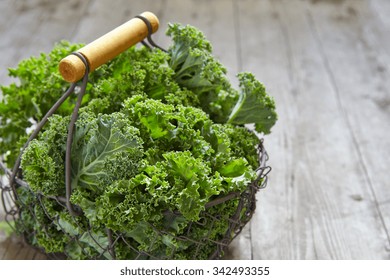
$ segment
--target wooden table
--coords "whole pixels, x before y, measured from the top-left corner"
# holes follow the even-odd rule
[[[154,35],[155,42],[167,47],[170,41],[163,35],[167,22],[178,22],[192,24],[202,29],[214,46],[214,53],[228,69],[231,79],[240,71],[252,71],[266,86],[276,100],[279,120],[271,135],[264,138],[270,157],[269,163],[272,167],[268,188],[259,193],[257,211],[251,223],[234,243],[228,257],[235,259],[390,259],[390,78],[390,0],[170,0],[114,1],[90,0],[86,1],[2,0],[0,6],[2,13],[0,20],[0,84],[8,84],[13,81],[7,77],[5,69],[16,65],[19,60],[50,50],[55,42],[64,39],[74,42],[89,42],[132,17],[146,10],[156,13],[161,22],[161,30]],[[16,241],[8,239],[0,243],[0,259],[34,259],[43,257]]]

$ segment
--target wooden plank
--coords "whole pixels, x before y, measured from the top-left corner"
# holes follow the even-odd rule
[[[6,238],[2,238],[0,241],[0,260],[22,260],[43,259],[47,259],[47,257],[23,242],[21,239],[14,236]]]
[[[110,9],[107,9],[108,1],[91,0],[89,6],[88,11],[80,16],[80,22],[75,33],[72,37],[72,42],[83,43],[88,43],[94,40],[104,34],[108,32],[119,25],[123,23],[124,14],[128,14],[128,10],[123,5],[126,3],[123,1],[118,1],[112,2],[112,5],[110,5]]]
[[[259,193],[256,213],[251,224],[253,236],[252,258],[289,258],[283,252],[294,250],[286,246],[292,246],[292,242],[286,241],[292,237],[287,235],[289,230],[283,228],[289,226],[288,217],[288,208],[291,208],[291,203],[287,203],[287,195],[284,189],[290,179],[291,170],[290,166],[291,158],[286,152],[286,135],[290,134],[291,127],[286,124],[286,120],[291,119],[295,111],[295,106],[286,106],[282,104],[293,104],[289,93],[291,89],[290,64],[291,56],[287,47],[288,42],[277,15],[269,1],[239,1],[237,10],[239,19],[239,33],[241,38],[239,42],[241,51],[243,69],[254,72],[259,80],[264,82],[270,93],[275,96],[279,117],[283,122],[281,127],[280,121],[274,129],[272,135],[265,137],[265,144],[270,156],[269,163],[273,168],[267,189]],[[270,26],[275,27],[270,30]]]
[[[7,75],[7,68],[16,66],[18,61],[18,55],[25,46],[29,45],[33,37],[30,34],[34,34],[40,25],[39,19],[42,15],[43,11],[39,9],[35,9],[31,11],[27,12],[23,9],[16,9],[3,15],[2,18],[8,19],[13,22],[11,25],[7,25],[2,33],[2,39],[0,42],[0,51],[2,54],[0,57],[0,64],[1,68],[0,75],[0,84],[7,84],[12,80]],[[10,7],[15,8],[16,4],[10,4]]]
[[[266,142],[270,156],[270,164],[273,168],[270,178],[269,187],[260,198],[258,214],[252,224],[252,235],[259,238],[253,240],[253,259],[380,259],[388,257],[383,241],[384,228],[380,220],[371,191],[367,188],[365,175],[361,172],[360,159],[347,123],[321,52],[319,43],[307,14],[316,4],[311,2],[295,1],[256,1],[248,0],[239,2],[241,34],[250,34],[242,45],[243,59],[243,68],[253,71],[259,79],[265,82],[270,92],[276,99],[280,119],[271,136],[266,136]],[[334,34],[340,36],[339,31],[333,28]]]
[[[370,0],[366,7],[368,12],[373,16],[375,20],[371,22],[370,23],[370,24],[374,23],[380,25],[384,28],[384,29],[386,33],[389,28],[390,30],[390,19],[388,15],[389,15],[390,11],[390,2],[385,0]],[[380,40],[383,39],[386,41],[389,41],[385,39],[387,38],[381,37]],[[359,12],[362,13],[367,14],[364,10]]]
[[[319,44],[324,45],[322,55],[327,64],[329,75],[332,81],[334,89],[337,93],[339,105],[344,114],[344,118],[350,132],[360,163],[360,170],[367,188],[371,193],[371,199],[377,211],[377,215],[383,227],[384,245],[390,248],[390,213],[381,205],[390,203],[390,174],[388,170],[390,163],[390,82],[388,78],[390,71],[390,53],[385,46],[390,46],[390,27],[387,23],[381,33],[377,32],[378,25],[382,25],[384,21],[379,21],[375,13],[371,10],[368,2],[354,1],[344,1],[344,9],[337,9],[333,6],[316,8],[312,10],[311,20],[317,31]],[[389,11],[390,5],[383,4],[389,1],[382,1],[380,6]],[[335,34],[333,30],[338,30],[339,34]],[[350,69],[357,69],[351,72]],[[345,78],[345,73],[349,74]]]
[[[70,40],[74,35],[79,26],[82,16],[88,9],[90,0],[86,1],[71,0],[67,1],[56,0],[48,2],[46,1],[41,1],[42,8],[45,12],[41,18],[41,25],[31,43],[33,47],[31,53],[42,52],[48,52],[53,48],[54,44],[63,40]]]
[[[3,15],[5,15],[13,13],[15,9],[15,5],[17,5],[17,2],[12,0],[2,0],[4,1],[0,1],[0,10],[2,11]],[[17,18],[15,17],[11,17],[3,16],[1,17],[0,18],[0,33],[3,34],[3,32],[9,28]]]
[[[368,16],[369,21],[364,19],[363,31],[365,36],[369,38],[369,41],[376,41],[377,46],[381,50],[380,53],[384,53],[388,56],[390,56],[390,41],[388,36],[390,28],[390,19],[388,15],[390,14],[390,2],[385,0],[371,0],[367,5],[366,10],[359,10],[359,16]],[[388,68],[389,66],[388,61],[386,64]]]
[[[158,2],[150,0],[140,1],[133,1],[130,5],[129,1],[123,0],[115,1],[115,2],[104,0],[105,1],[91,0],[88,12],[83,15],[77,30],[72,38],[72,41],[77,42],[89,43],[120,25],[145,11],[150,11],[156,14],[160,21],[163,16],[161,12],[164,1],[158,1]]]
[[[4,18],[11,22],[2,34],[2,38],[0,45],[0,52],[3,54],[0,57],[0,84],[9,84],[12,80],[7,75],[7,71],[3,71],[10,67],[16,67],[19,61],[33,55],[36,56],[41,52],[46,52],[52,49],[55,43],[63,39],[69,39],[74,31],[78,23],[78,18],[83,14],[88,2],[75,0],[65,1],[57,0],[51,1],[34,0],[30,1],[16,2],[10,5],[11,9],[8,13],[3,14]]]

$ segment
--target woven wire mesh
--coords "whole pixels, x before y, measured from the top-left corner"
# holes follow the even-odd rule
[[[32,191],[26,182],[17,177],[16,184],[17,192],[24,192],[23,199],[17,198],[6,179],[1,179],[2,202],[5,212],[5,218],[15,229],[18,234],[22,235],[26,243],[45,253],[49,258],[60,259],[71,259],[75,257],[70,252],[75,250],[80,253],[77,258],[81,256],[86,259],[181,259],[190,257],[192,259],[218,259],[222,257],[229,245],[253,216],[256,206],[256,193],[267,185],[267,176],[270,170],[266,163],[268,156],[261,141],[257,149],[259,158],[258,178],[247,186],[246,190],[241,193],[232,193],[215,199],[206,204],[205,209],[200,215],[197,221],[188,222],[178,235],[166,228],[147,222],[143,225],[142,230],[148,231],[148,237],[153,236],[146,247],[140,248],[139,243],[124,232],[118,232],[107,229],[103,231],[92,228],[85,221],[84,216],[68,216],[67,224],[59,222],[59,216],[67,211],[65,199],[58,197],[49,197]],[[164,212],[166,219],[172,220],[181,218],[180,212]],[[46,243],[52,239],[53,247],[48,250],[38,246],[43,239]],[[6,174],[10,176],[10,172],[0,160],[0,166]],[[176,248],[170,244],[180,244],[185,244],[185,248]]]
[[[0,167],[4,172],[6,176],[2,176],[0,183],[2,204],[5,211],[5,219],[24,239],[26,243],[43,252],[50,258],[59,259],[186,259],[217,259],[222,257],[228,246],[253,216],[256,206],[256,193],[267,185],[267,176],[271,169],[266,164],[268,157],[263,145],[263,140],[260,140],[257,148],[258,160],[257,179],[250,183],[242,193],[234,192],[215,198],[207,203],[196,221],[185,221],[184,217],[178,212],[167,211],[163,213],[165,221],[169,224],[174,224],[181,220],[181,227],[174,230],[161,224],[145,221],[139,224],[137,230],[142,232],[148,238],[147,242],[143,242],[126,232],[114,231],[103,225],[97,228],[91,224],[82,212],[77,206],[70,203],[70,186],[66,185],[66,197],[45,196],[40,193],[35,193],[23,179],[19,169],[20,155],[13,169],[9,170],[0,159]],[[76,84],[72,85],[57,102],[41,121],[25,146],[36,136],[47,120],[67,97],[74,91]],[[78,102],[72,116],[73,121],[76,122],[78,110],[77,105],[80,105],[87,83],[89,66],[85,58],[80,53],[73,53],[83,61],[87,69],[83,81],[82,89],[78,94]],[[150,46],[164,50],[156,45],[151,39],[151,28],[146,19],[139,17],[147,24],[149,32],[148,41]],[[70,149],[72,141],[72,132],[69,132],[66,152],[70,154]],[[70,174],[70,167],[65,162],[65,169]],[[45,242],[45,246],[40,245]]]

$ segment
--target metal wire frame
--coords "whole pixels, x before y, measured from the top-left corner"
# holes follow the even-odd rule
[[[82,53],[76,52],[71,53],[78,57],[85,65],[85,71],[75,107],[72,113],[68,129],[68,135],[66,144],[65,167],[65,178],[66,194],[65,199],[67,207],[70,213],[75,216],[78,216],[82,214],[81,209],[75,207],[70,203],[71,189],[71,153],[74,131],[74,127],[78,117],[78,113],[86,90],[90,68],[88,61]],[[7,171],[6,172],[9,176],[9,186],[12,190],[13,193],[11,197],[14,202],[18,199],[15,186],[17,182],[20,169],[21,158],[24,151],[32,140],[35,139],[48,120],[72,93],[74,93],[77,83],[72,83],[68,89],[46,114],[38,124],[22,148],[16,160],[11,173]],[[166,52],[164,49],[156,44],[151,37],[153,32],[151,23],[148,19],[140,15],[139,15],[134,18],[139,18],[146,24],[148,31],[147,38],[149,45],[146,42],[142,41],[143,45],[151,49],[154,47]],[[5,198],[2,194],[2,202],[5,206]],[[16,203],[16,207],[11,211],[18,211]],[[65,198],[59,197],[61,201]]]
[[[134,17],[140,19],[146,24],[148,31],[147,40],[149,44],[148,44],[143,40],[141,43],[145,46],[151,49],[154,47],[155,48],[157,48],[165,52],[167,52],[166,50],[155,43],[152,38],[152,32],[153,34],[152,26],[149,20],[146,18],[140,15],[138,15]]]
[[[35,138],[48,120],[62,104],[75,90],[77,83],[72,83],[68,89],[41,120],[23,147],[12,170],[7,169],[0,159],[0,168],[4,170],[9,179],[8,183],[0,180],[1,196],[2,203],[6,214],[5,219],[13,227],[12,221],[18,221],[23,213],[31,215],[34,221],[44,218],[46,223],[42,224],[42,229],[47,236],[51,236],[50,229],[54,226],[60,229],[69,240],[77,244],[85,256],[89,255],[80,239],[71,235],[56,222],[56,218],[51,216],[43,200],[48,199],[56,202],[62,209],[67,209],[78,228],[83,229],[83,225],[79,224],[78,218],[84,214],[80,208],[70,203],[71,191],[71,149],[73,140],[74,128],[88,81],[89,67],[87,59],[81,54],[76,52],[72,54],[80,58],[85,65],[86,69],[81,85],[76,104],[73,111],[69,125],[66,145],[65,166],[65,182],[66,192],[65,197],[57,196],[49,196],[45,197],[41,194],[33,194],[26,182],[22,180],[20,167],[21,157],[28,144]],[[233,192],[213,200],[207,203],[199,221],[189,223],[186,230],[186,234],[176,236],[166,231],[155,229],[152,224],[148,225],[155,230],[155,239],[150,241],[150,249],[162,235],[168,235],[176,240],[189,242],[196,248],[193,258],[197,259],[203,246],[211,244],[215,249],[210,253],[209,258],[214,259],[221,258],[229,245],[251,219],[256,207],[256,193],[267,186],[267,176],[271,168],[265,165],[268,157],[261,140],[257,148],[259,159],[259,167],[257,171],[258,176],[247,188],[243,193]],[[155,256],[151,250],[140,251],[132,245],[130,241],[121,233],[106,229],[107,245],[101,244],[89,227],[84,231],[95,244],[97,252],[92,258],[97,259],[105,258],[116,259],[115,247],[123,243],[134,255],[134,259],[159,259],[163,258],[168,259],[174,256],[175,250],[168,256]],[[208,210],[233,200],[238,201],[237,208],[231,216],[217,215],[211,215]],[[24,187],[30,190],[37,202],[33,205],[25,204],[18,200],[17,187]],[[214,226],[221,222],[228,222],[227,231],[216,240],[209,237]],[[144,21],[148,28],[148,34],[147,39],[149,44],[142,42],[146,47],[163,49],[153,42],[151,37],[152,29],[150,22],[142,16],[136,16]],[[208,233],[199,240],[190,238],[192,229],[208,225]],[[22,234],[26,242],[30,244],[36,233],[32,231],[24,231]],[[61,253],[49,254],[41,248],[37,248],[52,258],[68,258],[69,256]],[[46,217],[37,217],[34,207],[40,207]],[[182,215],[179,213],[169,213],[178,216]]]
[[[222,257],[230,244],[240,233],[246,224],[251,220],[256,208],[256,195],[258,191],[266,187],[268,175],[271,169],[266,163],[268,156],[261,141],[258,147],[259,159],[258,177],[247,188],[243,193],[239,193],[233,192],[227,195],[213,200],[206,204],[205,211],[202,212],[198,221],[189,223],[184,233],[178,236],[164,230],[160,230],[149,224],[156,234],[154,240],[150,240],[150,248],[153,248],[153,244],[164,235],[176,240],[191,243],[194,248],[193,258],[196,259],[200,256],[201,249],[205,246],[213,246],[214,250],[209,255],[209,259],[218,259]],[[174,258],[175,253],[174,249],[170,255],[162,256],[157,256],[153,254],[152,249],[149,250],[139,251],[123,233],[119,232],[114,232],[106,228],[107,244],[101,244],[91,228],[85,228],[85,225],[79,223],[78,216],[73,216],[72,220],[80,230],[84,230],[89,239],[93,241],[97,250],[96,254],[90,258],[97,259],[117,259],[115,248],[121,244],[127,247],[132,254],[134,259],[167,259]],[[31,193],[36,199],[36,204],[24,204],[19,201],[18,204],[21,207],[22,215],[31,215],[32,219],[36,221],[42,220],[42,217],[37,217],[35,207],[39,207],[45,214],[45,222],[41,222],[40,224],[47,237],[51,239],[52,235],[50,228],[54,227],[58,229],[59,226],[62,232],[69,240],[69,242],[74,242],[78,246],[85,256],[91,255],[85,249],[86,245],[80,241],[80,237],[72,236],[63,228],[58,223],[58,217],[53,217],[44,202],[45,198],[54,202],[63,209],[67,209],[67,202],[65,198],[49,196],[45,197],[40,194],[35,194]],[[227,216],[222,213],[217,215],[210,214],[208,210],[233,200],[238,202],[237,207],[232,215]],[[227,222],[228,226],[226,232],[220,235],[218,239],[214,239],[209,236],[214,226],[221,222]],[[197,240],[190,237],[192,231],[199,227],[205,227],[209,230],[203,237]],[[54,254],[49,254],[41,248],[36,248],[47,254],[49,258],[60,259],[65,259],[71,257],[65,254],[58,253]],[[25,241],[30,244],[36,233],[34,230],[22,232]],[[18,220],[20,212],[6,210],[8,220]],[[1,185],[3,192],[3,196],[11,194],[9,186]],[[22,180],[18,179],[16,183],[22,187],[28,187],[28,184]],[[0,167],[5,170],[9,175],[10,171],[1,163]],[[176,217],[181,215],[179,212],[169,213]]]

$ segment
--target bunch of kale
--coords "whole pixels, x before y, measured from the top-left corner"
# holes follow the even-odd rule
[[[207,258],[217,245],[206,240],[218,240],[224,237],[228,227],[228,219],[202,220],[206,204],[215,199],[233,192],[243,192],[257,176],[258,158],[256,149],[259,140],[255,133],[246,128],[244,124],[254,124],[256,132],[268,134],[277,118],[273,99],[267,95],[262,84],[250,73],[239,73],[240,90],[233,89],[226,75],[226,69],[213,57],[211,46],[202,33],[194,27],[171,24],[167,32],[174,42],[167,52],[133,47],[90,75],[89,83],[76,126],[72,150],[72,190],[71,202],[81,208],[83,216],[73,217],[55,198],[65,196],[64,163],[68,125],[76,96],[69,98],[50,119],[37,139],[30,143],[22,157],[23,178],[30,187],[18,187],[18,198],[22,211],[17,223],[19,232],[29,232],[28,239],[32,245],[42,248],[48,253],[64,253],[73,259],[109,258],[107,229],[114,233],[116,257],[122,259],[145,257],[189,259],[194,258]],[[25,130],[34,125],[59,97],[68,85],[62,81],[56,68],[59,60],[81,46],[62,42],[48,54],[22,61],[16,69],[10,69],[10,75],[19,79],[21,83],[2,88],[3,98],[0,104],[0,153],[7,164],[12,165],[28,135]],[[229,216],[235,214],[238,203],[236,199],[207,209],[209,216]],[[191,240],[201,241],[206,244],[201,248]]]

